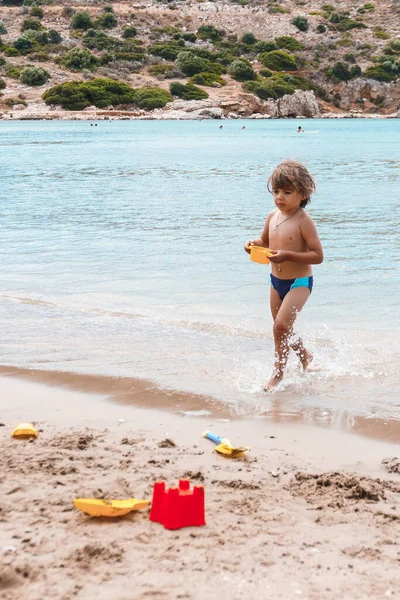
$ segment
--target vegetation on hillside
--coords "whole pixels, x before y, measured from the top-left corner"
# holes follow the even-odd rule
[[[55,0],[3,0],[0,9],[0,69],[1,95],[7,94],[7,86],[17,79],[26,86],[46,86],[43,96],[44,102],[79,111],[91,104],[100,107],[130,104],[147,110],[164,105],[174,97],[194,100],[207,98],[211,88],[219,88],[235,82],[246,92],[264,99],[275,99],[299,89],[312,90],[326,101],[340,107],[342,85],[363,76],[384,83],[397,82],[400,75],[400,39],[391,36],[389,24],[379,3],[366,2],[342,3],[311,2],[288,0],[235,0],[246,11],[252,11],[252,5],[265,12],[266,31],[269,20],[279,32],[279,36],[256,35],[259,25],[252,31],[246,20],[246,29],[241,29],[239,12],[237,22],[229,22],[223,11],[205,13],[206,19],[200,24],[195,18],[179,12],[179,3],[153,0],[161,10],[159,17],[145,10],[132,9],[130,2],[82,1],[77,9],[75,3]],[[147,84],[139,90],[134,80],[136,73],[145,76]],[[54,72],[63,74],[63,84],[55,77]],[[400,10],[393,1],[392,14]]]

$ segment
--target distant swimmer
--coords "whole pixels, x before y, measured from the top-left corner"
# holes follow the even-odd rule
[[[245,128],[245,126],[242,126],[242,130],[246,129]]]
[[[300,125],[297,130],[297,133],[301,133],[304,132],[304,131]]]
[[[223,125],[221,125],[220,124],[219,129],[222,129],[223,127]]]

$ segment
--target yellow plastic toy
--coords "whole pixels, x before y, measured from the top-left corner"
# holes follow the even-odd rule
[[[202,436],[212,441],[217,444],[214,450],[220,454],[234,458],[241,456],[245,452],[250,450],[250,447],[241,447],[233,448],[231,442],[226,438],[222,438],[214,434],[209,431],[203,431]]]
[[[38,437],[38,433],[34,427],[32,423],[20,423],[14,430],[11,435],[11,437],[19,439],[23,439],[36,438]]]
[[[255,262],[262,264],[269,264],[270,262],[269,257],[274,254],[267,248],[260,246],[252,245],[254,246],[250,246],[250,259]]]
[[[140,510],[146,508],[149,504],[149,500],[138,500],[134,498],[130,498],[123,500],[107,500],[84,498],[75,498],[73,502],[75,507],[88,515],[96,517],[118,517],[123,516],[132,511]]]

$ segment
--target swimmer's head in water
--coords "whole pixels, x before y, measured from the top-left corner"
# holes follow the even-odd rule
[[[275,189],[295,189],[300,192],[303,198],[300,205],[303,209],[311,200],[311,194],[316,191],[316,186],[314,180],[304,165],[298,162],[288,160],[279,164],[273,171],[268,180],[267,188],[270,193]]]

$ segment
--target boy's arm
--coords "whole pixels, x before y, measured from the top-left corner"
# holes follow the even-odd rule
[[[264,247],[268,248],[269,244],[269,226],[271,218],[273,211],[268,216],[262,233],[260,238],[255,239],[247,241],[244,247],[246,252],[250,253],[250,249],[252,245]]]
[[[300,228],[302,236],[306,243],[309,251],[303,252],[294,252],[282,250],[278,251],[276,255],[270,257],[270,261],[279,263],[287,261],[294,262],[300,264],[305,264],[309,265],[314,264],[319,264],[323,262],[323,249],[315,226],[311,218],[307,215],[305,219],[300,222]]]

